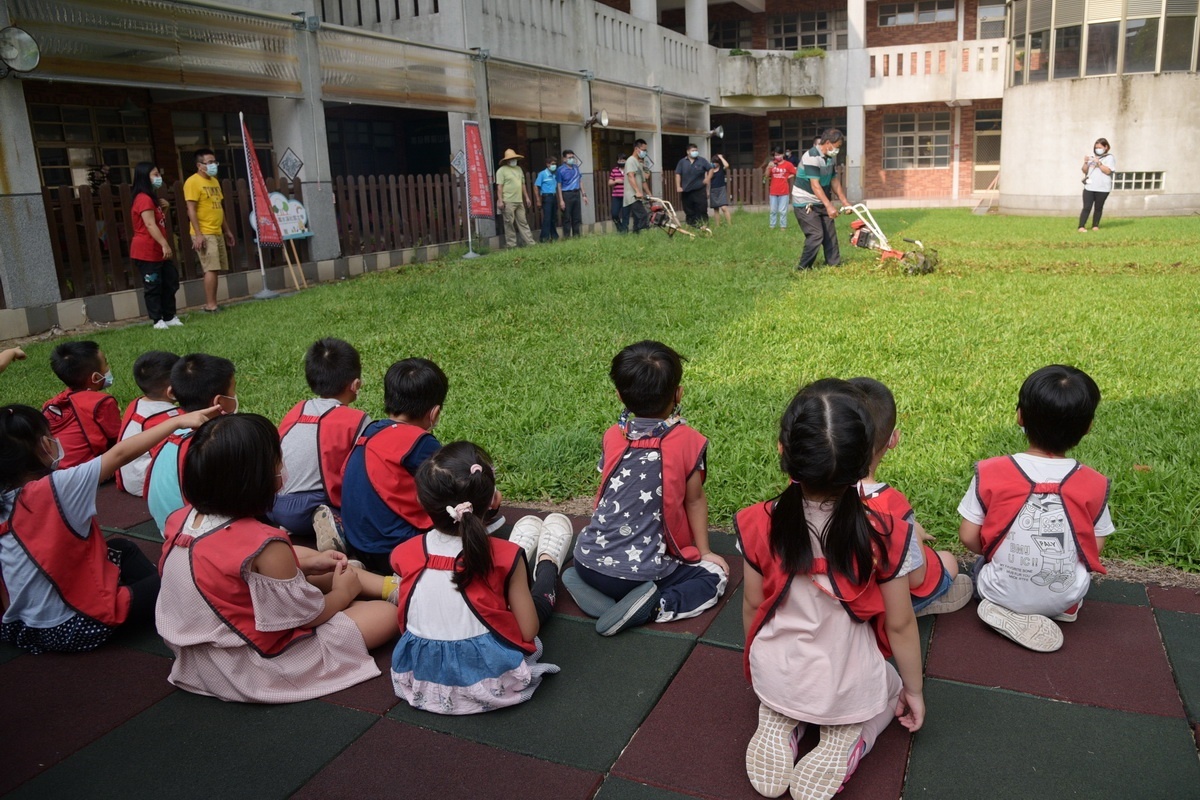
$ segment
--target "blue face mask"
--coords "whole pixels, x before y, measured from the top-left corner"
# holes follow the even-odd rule
[[[215,177],[218,173],[218,169],[219,165],[215,162],[206,165],[206,171],[209,177]]]
[[[155,177],[150,180],[154,189],[162,188],[161,187],[163,183],[163,179],[160,177]]]
[[[557,166],[558,165],[552,164],[547,167],[550,172],[556,172]]]
[[[104,373],[101,377],[103,381],[103,388],[110,388],[114,382],[114,377],[111,369]],[[99,373],[93,373],[93,377],[101,374]]]

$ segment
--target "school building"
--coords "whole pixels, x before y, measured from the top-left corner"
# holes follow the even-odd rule
[[[801,151],[827,126],[845,131],[840,170],[850,198],[895,205],[993,205],[1005,213],[1074,214],[1078,206],[1080,163],[1098,136],[1108,138],[1119,163],[1116,187],[1107,207],[1112,215],[1191,213],[1200,208],[1200,169],[1183,151],[1200,125],[1197,0],[731,0],[0,0],[0,25],[20,27],[35,39],[41,58],[35,70],[0,78],[0,317],[21,308],[23,321],[0,324],[0,338],[70,322],[75,299],[106,296],[105,303],[85,302],[90,318],[137,316],[137,286],[128,262],[125,199],[132,164],[153,160],[173,187],[193,172],[191,153],[200,146],[216,151],[239,241],[227,294],[250,293],[257,265],[249,241],[239,112],[243,112],[271,187],[304,201],[312,234],[300,248],[312,276],[327,279],[420,258],[466,236],[461,183],[450,170],[451,157],[463,147],[463,120],[478,120],[491,163],[508,146],[523,154],[530,173],[540,170],[546,156],[570,147],[584,159],[585,224],[607,220],[605,176],[638,137],[648,140],[658,189],[671,197],[670,172],[690,141],[724,155],[742,175],[734,200],[753,204],[762,192],[756,171],[776,146]],[[280,172],[284,155],[301,166],[294,182]],[[190,252],[182,252],[183,278],[198,278]],[[493,222],[481,221],[478,233],[493,236]],[[171,222],[184,225],[179,203]]]

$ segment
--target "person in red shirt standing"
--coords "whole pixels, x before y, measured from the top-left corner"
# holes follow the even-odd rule
[[[132,185],[133,197],[131,216],[133,236],[130,246],[130,257],[142,276],[147,313],[157,330],[184,324],[176,316],[176,292],[179,287],[178,272],[172,259],[173,250],[167,238],[164,209],[168,207],[168,201],[156,199],[156,191],[162,184],[162,178],[156,166],[149,162],[140,162],[135,166]]]
[[[774,148],[772,161],[767,166],[766,175],[770,180],[769,192],[770,212],[770,228],[775,229],[777,221],[779,229],[786,229],[789,209],[789,202],[791,191],[791,183],[797,172],[796,166],[784,158],[784,151],[779,148]]]

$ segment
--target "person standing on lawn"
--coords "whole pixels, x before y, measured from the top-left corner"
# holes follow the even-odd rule
[[[557,159],[551,157],[546,159],[546,168],[536,176],[534,183],[539,192],[541,202],[542,220],[539,241],[545,243],[558,240],[559,236],[556,228],[557,200],[557,193],[558,185],[556,177]]]
[[[624,172],[627,158],[621,154],[609,175],[608,184],[611,191],[611,216],[615,227],[618,233],[626,233],[628,229],[628,213],[624,204],[625,186]]]
[[[849,204],[836,173],[836,158],[844,138],[840,130],[831,128],[824,131],[819,141],[801,157],[803,173],[797,174],[791,194],[794,213],[805,235],[805,244],[797,270],[807,270],[813,267],[819,250],[823,248],[826,266],[838,266],[841,262],[835,220],[839,212],[833,202],[835,195],[843,208]]]
[[[498,207],[501,212],[505,229],[505,243],[508,248],[518,247],[518,233],[523,244],[533,244],[533,238],[528,225],[526,207],[532,205],[524,174],[518,163],[523,157],[509,148],[504,153],[501,166],[497,171],[495,180],[499,196]]]
[[[582,220],[581,211],[581,198],[584,205],[589,201],[585,192],[581,186],[581,163],[573,150],[567,149],[562,152],[562,165],[556,173],[559,207],[562,213],[563,239],[580,236]]]
[[[169,205],[166,199],[157,199],[156,192],[164,183],[158,168],[149,162],[140,162],[135,166],[131,188],[133,195],[131,211],[132,238],[130,244],[130,257],[142,278],[147,313],[156,329],[182,325],[176,314],[176,292],[179,287],[178,273],[173,260],[173,249],[167,238],[164,211]]]
[[[714,155],[713,169],[710,175],[709,190],[709,205],[714,213],[714,225],[719,225],[723,214],[727,224],[733,224],[729,204],[729,198],[727,181],[729,164],[722,154],[718,153]]]
[[[644,139],[637,139],[633,151],[625,166],[625,177],[624,210],[627,216],[627,225],[629,230],[636,234],[647,228],[649,223],[649,216],[646,204],[650,195],[650,186],[649,171],[646,165],[648,145]]]
[[[780,148],[775,148],[771,161],[766,168],[764,180],[769,179],[769,202],[770,206],[769,227],[774,229],[778,223],[779,229],[783,230],[787,228],[787,207],[791,181],[796,175],[796,167],[784,159],[784,151]]]
[[[1082,167],[1083,177],[1083,209],[1080,216],[1078,232],[1087,232],[1086,224],[1094,205],[1093,225],[1092,230],[1098,232],[1105,202],[1113,186],[1113,176],[1116,164],[1115,157],[1111,154],[1108,140],[1100,137],[1094,144],[1093,154],[1085,157]]]
[[[687,224],[706,230],[708,221],[707,207],[710,177],[713,166],[707,159],[700,157],[698,146],[688,143],[686,156],[679,161],[676,167],[675,176],[676,189],[680,196]]]
[[[203,273],[203,279],[206,301],[204,308],[205,312],[218,312],[220,308],[217,303],[217,292],[219,284],[219,273],[228,271],[230,267],[228,248],[235,246],[236,239],[232,229],[225,217],[221,185],[217,178],[219,166],[214,153],[208,149],[200,149],[195,152],[196,172],[185,181],[184,189],[193,247],[197,253]]]

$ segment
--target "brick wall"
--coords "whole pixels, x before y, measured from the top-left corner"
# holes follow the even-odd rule
[[[954,111],[942,103],[924,104],[902,104],[880,107],[873,111],[865,112],[865,152],[863,168],[864,192],[867,197],[945,197],[951,195],[953,181],[952,168],[888,170],[883,170],[883,133],[884,117],[891,114],[935,112]],[[953,148],[951,154],[952,161],[955,156]],[[967,146],[965,135],[962,145]],[[953,130],[950,138],[953,146]]]
[[[958,21],[935,23],[878,27],[880,2],[869,0],[866,4],[865,34],[867,47],[898,46],[957,40],[958,32]]]

